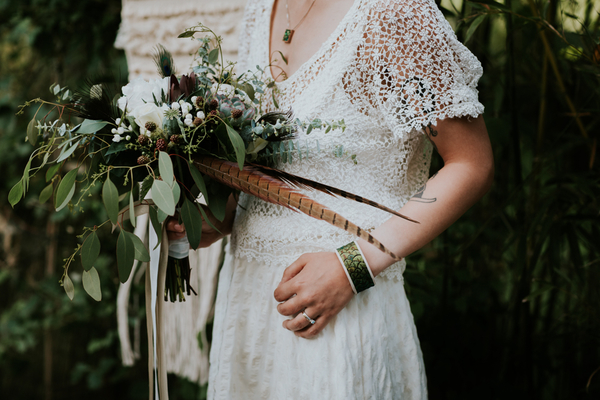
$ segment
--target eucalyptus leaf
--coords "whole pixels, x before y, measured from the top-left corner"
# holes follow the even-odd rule
[[[233,145],[236,155],[237,162],[240,169],[242,169],[244,164],[245,156],[245,145],[243,140],[237,131],[230,126],[225,124],[227,131],[228,136],[232,145]]]
[[[186,38],[193,37],[193,36],[196,31],[192,30],[188,31],[186,31],[178,35],[178,38]]]
[[[8,199],[10,204],[14,208],[15,205],[19,202],[23,195],[23,185],[22,180],[21,178],[12,188],[9,193]]]
[[[67,147],[64,147],[59,157],[56,161],[57,163],[62,161],[66,159],[73,154],[73,153],[78,147],[81,141],[81,140],[75,143],[70,147],[66,151]]]
[[[194,249],[198,248],[202,237],[202,218],[197,205],[193,204],[185,195],[181,209],[181,217],[184,223],[190,247]]]
[[[181,196],[181,190],[180,186],[176,181],[172,188],[173,197],[176,205],[179,201]]]
[[[150,255],[146,247],[140,238],[134,234],[129,232],[124,232],[130,239],[134,246],[134,258],[139,261],[144,262],[150,262]]]
[[[68,274],[65,274],[63,281],[63,287],[66,293],[70,300],[73,300],[74,296],[74,286]]]
[[[153,228],[157,236],[157,243],[156,248],[161,243],[162,239],[162,224],[159,222],[158,217],[157,207],[150,207],[149,212],[150,220]]]
[[[208,198],[208,194],[206,186],[202,175],[192,162],[189,162],[189,166],[190,172],[194,181],[198,188],[201,192],[207,204],[209,203]]]
[[[175,214],[175,203],[172,190],[170,186],[166,182],[159,180],[155,180],[152,186],[152,198],[155,204],[166,214],[171,216]]]
[[[97,259],[100,254],[101,246],[100,241],[95,230],[88,235],[83,244],[80,252],[82,265],[85,271],[89,271],[94,265]]]
[[[160,175],[163,181],[171,187],[173,186],[174,179],[173,178],[174,174],[173,169],[173,165],[170,156],[165,151],[159,151],[159,169]]]
[[[49,182],[56,174],[62,165],[62,163],[58,163],[54,165],[48,168],[48,169],[46,172],[46,177],[45,175],[46,182]]]
[[[203,207],[201,206],[197,208],[199,209],[202,216],[204,222],[205,222],[213,229],[219,233],[221,233],[219,229],[214,225],[213,225]]]
[[[133,193],[133,189],[129,194],[129,219],[133,227],[135,228],[136,224],[135,205]]]
[[[129,277],[130,273],[132,269],[135,258],[135,248],[134,244],[131,239],[125,231],[121,229],[119,236],[117,240],[117,262],[119,279],[121,283],[126,282]]]
[[[57,189],[55,199],[55,203],[56,211],[59,211],[66,206],[73,196],[75,189],[75,184],[77,172],[77,167],[67,173],[61,181]]]
[[[99,275],[96,269],[93,267],[88,271],[83,272],[82,280],[84,289],[93,299],[97,301],[101,301],[102,297],[101,291],[101,287]]]
[[[81,134],[91,134],[95,133],[100,130],[105,126],[109,124],[109,122],[102,121],[98,120],[89,120],[87,119],[83,121],[83,122],[76,131],[76,133]]]
[[[157,214],[158,222],[162,224],[169,216],[169,215],[164,212],[159,208],[157,211]]]
[[[53,183],[50,183],[42,190],[39,196],[39,202],[42,204],[49,200],[53,193]]]
[[[103,185],[102,192],[102,197],[104,205],[110,220],[113,224],[117,224],[118,220],[119,206],[118,198],[119,198],[117,189],[113,182],[111,181],[108,175]]]
[[[35,118],[35,116],[29,123],[27,127],[26,136],[27,134],[27,140],[33,147],[36,144],[38,136],[37,122]]]

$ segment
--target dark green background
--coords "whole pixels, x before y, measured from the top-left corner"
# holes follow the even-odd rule
[[[600,116],[600,60],[598,6],[593,0],[582,1],[577,8],[580,22],[574,24],[567,3],[554,0],[532,6],[527,0],[507,0],[502,8],[492,2],[486,7],[466,2],[461,8],[443,11],[457,28],[457,34],[480,59],[486,72],[478,85],[496,160],[496,179],[491,192],[437,240],[409,258],[405,284],[414,313],[425,358],[431,399],[600,399],[600,267],[599,166],[596,155]],[[17,106],[36,97],[50,98],[48,87],[54,82],[75,87],[84,78],[115,70],[125,82],[127,71],[124,54],[112,48],[120,20],[120,0],[95,0],[0,1],[0,199],[0,327],[0,399],[147,399],[147,376],[144,358],[133,369],[120,366],[115,311],[117,284],[114,257],[114,237],[102,230],[103,256],[97,267],[102,277],[103,301],[97,304],[83,292],[80,281],[75,281],[76,297],[71,303],[58,284],[63,258],[71,254],[82,227],[106,218],[97,198],[84,202],[83,212],[71,216],[66,209],[58,213],[36,201],[45,183],[41,175],[32,179],[29,196],[12,210],[6,200],[10,188],[19,180],[32,147],[23,141],[33,108],[16,118]],[[202,399],[204,390],[185,380],[170,376],[171,399]],[[432,172],[440,167],[440,159],[434,157]],[[143,288],[134,288],[134,295],[142,296]],[[543,34],[550,45],[544,50]]]

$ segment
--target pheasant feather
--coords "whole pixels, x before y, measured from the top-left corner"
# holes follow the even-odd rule
[[[369,233],[337,213],[316,202],[289,185],[286,181],[270,175],[268,171],[254,165],[246,165],[240,170],[237,163],[209,157],[198,157],[194,162],[200,172],[216,180],[233,188],[255,196],[265,201],[280,205],[293,210],[298,211],[317,219],[322,220],[355,235],[373,245],[396,260],[400,259]]]

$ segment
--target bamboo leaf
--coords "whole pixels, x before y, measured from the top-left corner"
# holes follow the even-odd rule
[[[100,280],[97,270],[93,267],[88,271],[84,271],[82,278],[83,286],[85,290],[93,299],[100,302],[102,298]]]
[[[129,277],[130,273],[132,269],[135,257],[135,248],[134,244],[131,239],[123,229],[122,229],[117,240],[117,260],[119,280],[123,283],[126,282]]]
[[[134,246],[134,258],[139,261],[144,262],[150,262],[150,255],[146,247],[140,238],[134,234],[129,232],[124,232],[130,239]]]
[[[77,167],[67,173],[61,181],[57,189],[55,199],[55,203],[56,211],[59,211],[66,206],[73,196],[75,189],[75,184],[77,172]]]
[[[83,121],[83,122],[76,131],[79,134],[91,134],[95,133],[100,130],[105,126],[109,124],[108,122],[96,120],[89,120],[87,119]]]
[[[38,129],[36,128],[37,122],[35,118],[35,116],[29,123],[27,127],[26,136],[27,134],[27,140],[33,147],[36,144],[38,136]]]
[[[74,296],[74,286],[71,280],[68,275],[69,274],[65,274],[63,281],[63,287],[66,293],[70,300],[73,300]]]
[[[174,179],[173,178],[174,174],[173,169],[173,165],[170,156],[165,151],[159,151],[159,169],[160,175],[163,181],[171,187],[173,186]]]
[[[158,207],[162,211],[166,214],[171,216],[175,214],[175,203],[172,190],[170,186],[166,182],[158,180],[155,180],[152,186],[152,198],[154,202]]]
[[[468,42],[468,41],[476,30],[479,25],[484,21],[487,15],[484,14],[477,17],[471,24],[468,29],[465,37],[464,42]]]
[[[113,224],[117,224],[118,220],[119,207],[118,194],[117,188],[111,180],[108,175],[103,185],[102,192],[102,197],[104,205],[110,220]]]
[[[243,140],[237,131],[231,127],[229,125],[225,124],[230,141],[234,148],[236,155],[237,162],[241,170],[244,164],[245,156],[245,146]]]
[[[186,229],[188,240],[192,249],[198,249],[201,240],[202,232],[202,218],[198,210],[198,207],[193,203],[185,196],[184,197],[183,204],[181,208],[181,216]]]
[[[202,175],[194,165],[192,162],[188,162],[190,172],[194,181],[198,188],[201,192],[207,204],[208,204],[208,194],[206,186]]]
[[[80,251],[82,265],[85,271],[89,271],[94,265],[99,255],[100,255],[101,245],[98,237],[96,231],[94,231],[88,235],[81,248],[81,253]]]
[[[9,194],[8,198],[9,202],[13,208],[19,202],[23,195],[23,187],[22,180],[21,178],[13,187],[10,191]]]
[[[135,229],[136,224],[135,205],[133,193],[133,189],[131,192],[130,190],[129,201],[129,218],[130,222]]]
[[[39,202],[42,204],[49,200],[53,193],[53,183],[50,183],[42,190],[39,196]]]

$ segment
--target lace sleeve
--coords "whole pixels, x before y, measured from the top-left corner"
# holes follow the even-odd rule
[[[388,0],[377,0],[372,3],[366,16],[362,39],[358,43],[355,62],[345,80],[346,93],[362,93],[362,99],[354,98],[352,103],[359,104],[365,114],[376,108],[393,133],[402,137],[414,129],[420,129],[448,117],[470,116],[475,117],[483,112],[483,106],[478,100],[477,83],[482,74],[482,67],[476,57],[458,41],[450,26],[432,0],[411,0],[400,2]]]

